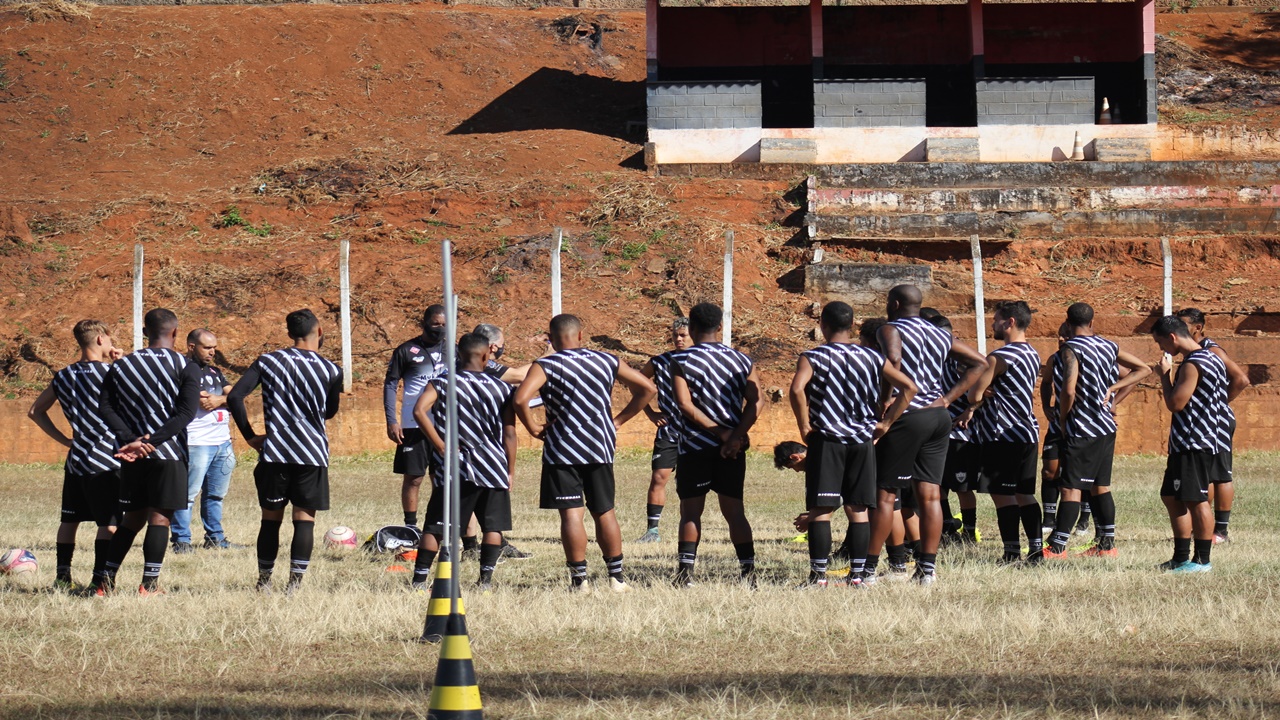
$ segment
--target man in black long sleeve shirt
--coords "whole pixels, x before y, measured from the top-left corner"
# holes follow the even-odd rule
[[[293,504],[294,533],[291,545],[291,566],[287,592],[298,589],[309,565],[314,543],[314,524],[316,512],[329,509],[328,461],[329,455],[326,421],[337,414],[343,383],[342,370],[318,354],[323,337],[317,317],[308,309],[291,312],[285,321],[294,346],[259,356],[228,395],[228,407],[236,424],[249,445],[261,453],[254,475],[263,517],[257,543],[259,566],[258,590],[269,591],[279,544],[279,534],[286,504]],[[244,400],[260,384],[262,388],[266,435],[258,435],[248,420]]]
[[[114,589],[116,575],[138,532],[147,525],[143,546],[144,566],[140,595],[158,594],[157,584],[169,539],[169,526],[174,511],[188,507],[186,428],[197,412],[200,388],[199,370],[174,348],[178,327],[177,315],[166,309],[154,309],[145,316],[144,329],[149,345],[113,363],[103,386],[99,410],[113,437],[121,460],[120,507],[124,517],[109,546],[102,584],[93,588],[94,594],[105,594]]]

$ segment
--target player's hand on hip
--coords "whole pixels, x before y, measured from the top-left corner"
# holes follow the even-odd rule
[[[873,445],[888,432],[890,425],[884,420],[882,420],[877,422],[873,429],[872,438]]]
[[[540,425],[530,429],[530,435],[534,438],[540,440],[544,440],[547,427],[546,425]]]
[[[387,437],[396,444],[399,445],[403,444],[403,432],[399,423],[389,423],[387,426]]]
[[[266,435],[257,435],[252,438],[247,440],[247,444],[256,451],[260,452],[265,444],[266,439]]]

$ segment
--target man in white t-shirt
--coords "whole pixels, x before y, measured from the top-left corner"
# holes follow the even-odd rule
[[[201,379],[200,408],[187,429],[188,461],[188,509],[175,511],[172,523],[173,552],[180,554],[194,552],[192,541],[192,511],[196,498],[200,496],[200,514],[205,533],[203,547],[209,549],[226,549],[247,547],[228,542],[222,527],[222,507],[235,463],[235,455],[232,447],[229,422],[230,416],[226,406],[227,394],[232,387],[220,370],[212,364],[217,350],[217,339],[211,331],[201,328],[192,331],[188,336],[188,358],[198,366]]]

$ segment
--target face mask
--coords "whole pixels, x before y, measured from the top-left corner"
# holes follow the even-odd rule
[[[424,330],[423,337],[427,345],[434,345],[440,343],[444,336],[444,328],[426,328]]]
[[[497,360],[501,358],[505,349],[504,347],[499,347],[491,352],[491,356],[493,360]]]

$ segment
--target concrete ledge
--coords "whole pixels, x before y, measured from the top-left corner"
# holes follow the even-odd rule
[[[1141,138],[1100,138],[1094,141],[1096,160],[1106,162],[1143,162],[1152,160],[1152,144],[1149,139]]]
[[[805,266],[805,293],[811,297],[823,301],[839,299],[854,305],[866,305],[883,303],[884,294],[896,285],[908,283],[913,284],[925,291],[932,289],[932,271],[929,265],[917,264],[841,263],[818,263]]]
[[[928,138],[925,143],[925,158],[927,162],[976,162],[980,160],[980,141],[976,138]]]
[[[803,164],[816,162],[817,154],[817,144],[815,140],[809,139],[774,138],[762,138],[760,142],[760,163],[780,164],[797,163]]]

